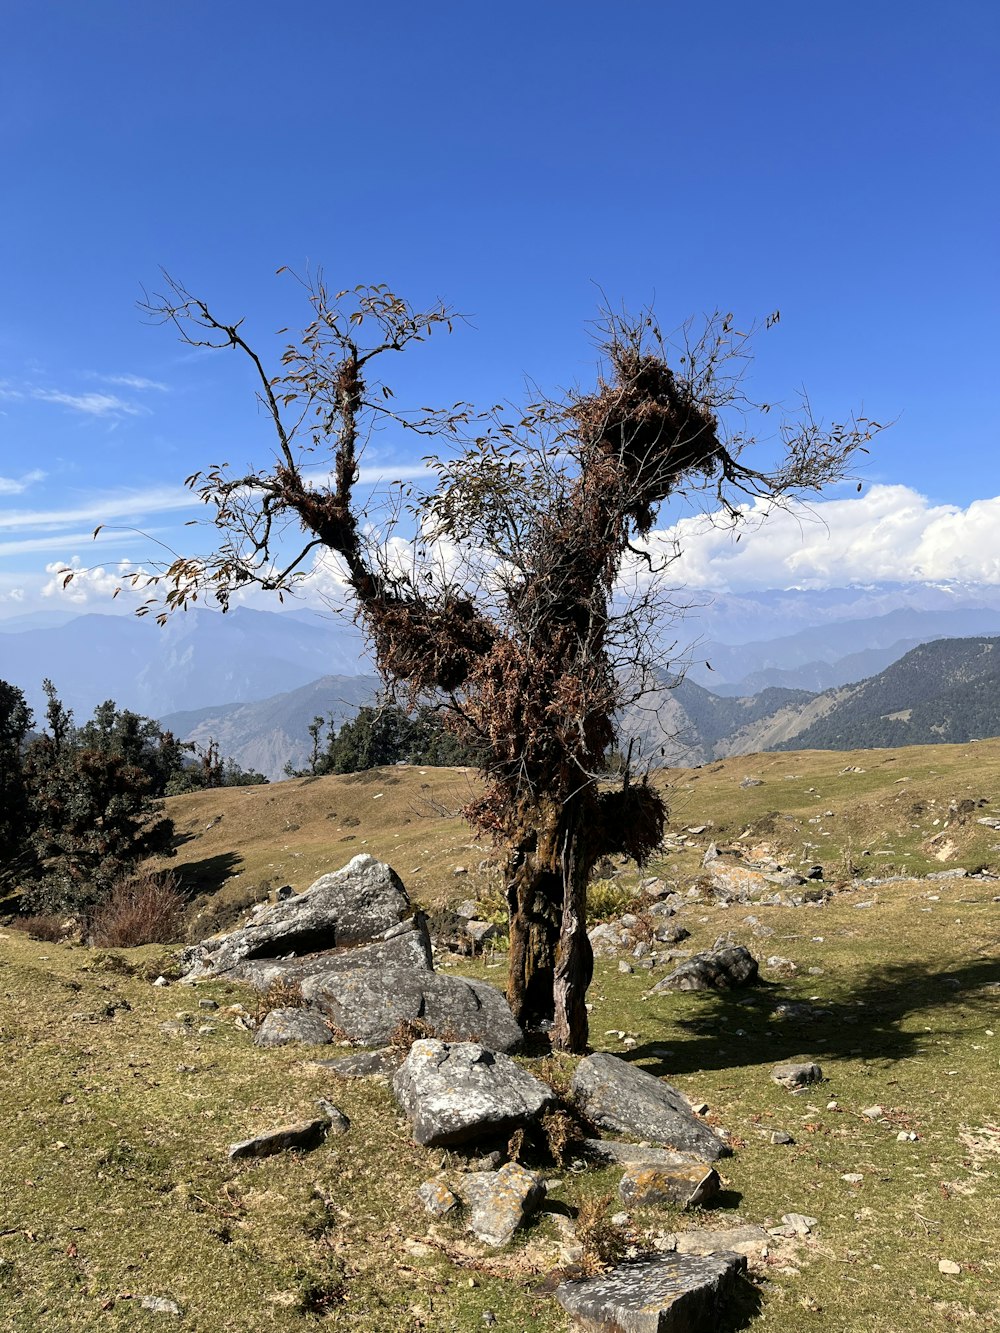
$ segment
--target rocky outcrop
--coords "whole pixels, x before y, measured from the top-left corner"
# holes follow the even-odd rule
[[[577,1329],[603,1333],[690,1333],[717,1328],[722,1303],[747,1265],[744,1256],[724,1252],[705,1256],[673,1253],[616,1268],[607,1273],[562,1283],[555,1292],[556,1298],[574,1319]]]
[[[682,963],[653,987],[653,992],[703,990],[731,990],[756,983],[758,973],[758,963],[744,946],[728,946],[692,956]]]
[[[302,893],[275,903],[259,904],[247,924],[237,930],[212,937],[186,950],[180,961],[186,980],[235,973],[243,963],[256,959],[308,954],[373,940],[405,919],[410,911],[410,903],[402,883],[391,868],[368,855],[358,855],[339,871],[322,876]]]
[[[503,995],[488,983],[435,972],[430,938],[422,914],[408,916],[409,901],[395,871],[369,856],[358,856],[337,873],[323,876],[305,893],[255,911],[245,926],[188,950],[183,958],[187,982],[218,975],[244,979],[263,992],[277,982],[297,993],[315,1019],[310,1030],[318,1035],[320,1020],[343,1038],[367,1046],[386,1046],[402,1024],[421,1023],[427,1033],[459,1040],[475,1040],[503,1053],[518,1049],[524,1038]],[[268,1044],[303,1038],[281,1036],[289,1021],[271,1018],[262,1041]]]

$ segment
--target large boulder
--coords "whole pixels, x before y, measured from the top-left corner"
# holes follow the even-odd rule
[[[503,1054],[492,1052],[473,1042],[454,1043],[432,1039],[416,1041],[393,1079],[393,1091],[397,1101],[411,1123],[413,1140],[426,1147],[452,1146],[507,1135],[535,1120],[555,1097],[551,1089]]]
[[[711,1129],[694,1115],[682,1093],[640,1068],[608,1053],[595,1053],[579,1062],[571,1084],[571,1095],[585,1116],[593,1123],[603,1129],[662,1144],[712,1162],[731,1151]]]
[[[278,902],[258,905],[245,925],[234,931],[212,937],[187,950],[181,960],[186,980],[233,973],[245,962],[255,959],[307,954],[373,940],[410,915],[410,902],[400,879],[390,867],[363,853],[338,871],[322,876],[302,893]]]
[[[677,990],[728,990],[754,984],[758,977],[758,963],[744,946],[737,945],[720,948],[695,955],[683,962],[653,988],[654,992]]]

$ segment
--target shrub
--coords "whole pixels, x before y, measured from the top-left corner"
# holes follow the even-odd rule
[[[147,944],[172,942],[179,936],[186,901],[174,875],[144,871],[132,877],[118,881],[107,896],[92,911],[89,921],[91,944],[101,948],[129,948]]]
[[[43,913],[16,917],[10,923],[11,928],[27,933],[30,938],[46,942],[61,942],[71,935],[76,928],[76,921],[62,913]]]

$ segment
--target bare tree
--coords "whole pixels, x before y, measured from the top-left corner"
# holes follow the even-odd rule
[[[144,304],[152,318],[172,323],[190,345],[233,348],[249,359],[259,379],[258,396],[276,437],[268,464],[241,476],[220,465],[187,479],[211,510],[220,541],[211,555],[178,559],[161,572],[154,599],[160,618],[208,593],[225,609],[233,592],[252,583],[281,593],[306,575],[317,552],[334,553],[385,678],[441,703],[449,728],[484,754],[484,789],[464,814],[503,847],[510,922],[509,1002],[525,1025],[549,1025],[555,1046],[581,1052],[587,1044],[586,993],[593,969],[586,929],[586,887],[595,863],[611,853],[644,862],[661,842],[667,808],[657,789],[626,771],[614,785],[605,776],[618,711],[629,692],[648,684],[659,601],[675,551],[663,549],[650,537],[659,505],[668,498],[705,496],[710,507],[739,523],[751,498],[783,499],[816,491],[847,474],[852,458],[880,427],[862,417],[823,429],[807,412],[778,428],[782,457],[768,470],[745,464],[755,409],[742,390],[750,340],[726,315],[708,320],[698,337],[683,329],[668,347],[649,312],[634,318],[605,311],[598,339],[603,366],[594,391],[540,401],[517,413],[502,409],[401,412],[374,365],[454,321],[443,305],[419,313],[381,285],[332,294],[320,279],[306,282],[313,318],[272,376],[236,324],[226,324],[176,282]],[[361,451],[370,431],[387,422],[438,440],[432,490],[408,495],[398,514],[405,526],[373,531],[355,497]],[[406,561],[391,533],[407,533]]]

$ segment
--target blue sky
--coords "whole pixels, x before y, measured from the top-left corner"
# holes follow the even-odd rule
[[[207,461],[258,462],[270,444],[245,372],[232,356],[193,357],[165,331],[143,325],[134,303],[162,265],[271,349],[277,327],[305,323],[306,306],[278,266],[322,264],[333,286],[384,281],[419,305],[440,297],[470,316],[470,328],[398,365],[398,396],[420,402],[517,397],[528,374],[549,390],[590,378],[595,360],[587,329],[601,292],[635,306],[653,299],[664,326],[721,306],[746,322],[780,308],[782,323],[762,342],[753,385],[763,399],[791,398],[804,385],[817,412],[830,418],[852,406],[897,424],[877,442],[861,497],[840,493],[806,540],[762,534],[729,586],[849,576],[1000,578],[996,305],[1000,9],[990,0],[943,8],[888,0],[875,4],[603,2],[301,4],[284,7],[252,0],[150,5],[51,2],[8,9],[0,65],[3,272],[0,308],[0,617],[40,606],[103,604],[110,580],[81,583],[78,603],[61,602],[45,568],[75,559],[87,566],[156,555],[146,539],[110,529],[97,545],[85,537],[102,520],[191,545],[180,481]],[[411,443],[384,435],[369,463],[391,474],[417,461]],[[707,537],[687,573],[710,586],[719,543]]]

